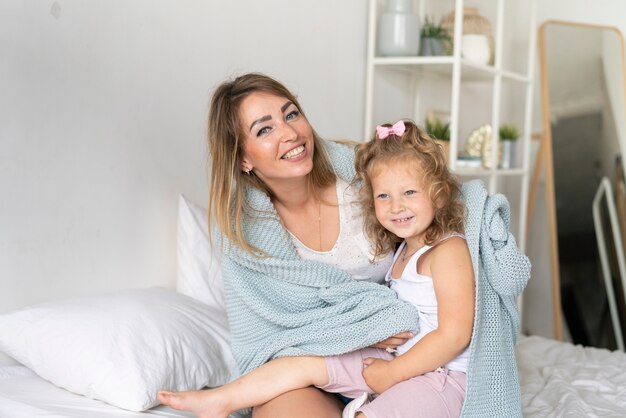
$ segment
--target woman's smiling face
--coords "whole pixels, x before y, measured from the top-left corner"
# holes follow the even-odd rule
[[[262,92],[253,92],[242,101],[239,111],[242,128],[244,133],[242,171],[252,170],[269,188],[278,181],[303,177],[309,174],[313,167],[314,140],[313,131],[307,119],[301,114],[296,105],[286,98]]]

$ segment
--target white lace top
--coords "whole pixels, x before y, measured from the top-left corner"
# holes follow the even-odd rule
[[[297,252],[303,259],[323,262],[334,266],[347,272],[356,280],[367,280],[381,283],[392,263],[393,258],[392,254],[373,263],[372,247],[363,232],[363,220],[360,208],[357,202],[357,191],[347,182],[338,178],[336,184],[340,223],[340,232],[334,247],[329,251],[322,252],[311,249],[303,244],[298,238],[291,234],[292,240]]]

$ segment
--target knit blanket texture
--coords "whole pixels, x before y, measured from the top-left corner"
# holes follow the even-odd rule
[[[476,180],[464,183],[462,191],[466,208],[465,235],[472,259],[476,284],[474,329],[470,345],[470,356],[467,374],[466,396],[461,417],[489,418],[522,417],[520,388],[514,349],[519,329],[518,298],[530,278],[531,266],[529,259],[519,251],[514,236],[509,232],[510,210],[507,199],[501,194],[489,195],[482,182]]]
[[[225,299],[231,331],[231,343],[238,369],[233,378],[250,371],[273,358],[287,356],[341,354],[369,346],[399,332],[418,330],[417,312],[413,306],[398,299],[393,290],[375,283],[354,281],[347,273],[324,263],[303,260],[299,257],[268,196],[250,187],[246,192],[248,206],[243,221],[245,237],[253,245],[263,250],[270,257],[262,258],[252,256],[224,239],[223,271]],[[518,249],[514,237],[509,233],[510,211],[506,198],[498,193],[490,197],[480,181],[472,181],[463,185],[463,195],[467,210],[465,234],[472,258],[476,282],[476,303],[473,335],[471,340],[466,395],[461,417],[521,417],[521,400],[514,350],[519,324],[516,300],[530,278],[530,262]],[[337,175],[348,182],[355,177],[353,148],[326,140],[326,147]]]

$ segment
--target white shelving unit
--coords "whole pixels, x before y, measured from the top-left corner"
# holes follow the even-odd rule
[[[493,65],[480,65],[464,59],[461,54],[461,47],[464,0],[450,0],[448,7],[455,12],[452,56],[435,56],[385,57],[377,56],[377,21],[385,5],[385,0],[369,0],[368,40],[366,77],[365,134],[370,134],[376,124],[393,121],[378,117],[376,106],[386,106],[395,100],[378,101],[376,81],[384,75],[391,81],[392,93],[404,97],[399,100],[408,103],[404,114],[399,114],[394,117],[410,117],[422,126],[426,111],[435,96],[423,97],[423,90],[431,81],[447,85],[447,91],[437,92],[438,96],[449,93],[449,101],[444,109],[450,119],[450,150],[449,163],[452,169],[465,180],[479,178],[485,182],[490,193],[503,192],[518,209],[512,208],[516,227],[514,232],[521,250],[525,248],[526,219],[530,165],[531,119],[534,68],[535,62],[535,29],[536,0],[475,0],[470,5],[489,10],[495,46]],[[501,169],[497,167],[497,128],[492,129],[491,141],[492,157],[490,168],[478,168],[472,169],[457,167],[457,156],[466,141],[467,132],[485,124],[497,127],[513,118],[521,133],[517,146],[518,155],[516,167],[509,169]],[[510,6],[512,2],[525,8],[527,25],[526,51],[520,51],[517,44],[513,45],[512,37],[505,31],[518,23],[516,15],[507,14],[506,6]],[[439,21],[443,15],[433,15],[427,11],[435,7],[446,7],[443,0],[414,0],[414,10],[422,20],[429,14]],[[461,117],[471,109],[474,102],[490,102],[491,109],[488,115],[478,117],[470,122]],[[518,58],[521,52],[526,61],[521,71],[511,70],[512,65],[504,65],[504,48],[517,49],[507,58]],[[520,109],[513,110],[508,106],[507,120],[502,119],[503,108],[513,102]],[[508,89],[516,92],[505,97],[503,90]],[[462,102],[462,96],[467,90],[469,95],[464,99],[473,103]],[[484,89],[490,89],[491,93],[485,93]]]

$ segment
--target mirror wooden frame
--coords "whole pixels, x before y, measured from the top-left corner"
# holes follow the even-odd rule
[[[538,31],[538,44],[541,112],[542,116],[542,132],[539,137],[540,143],[533,171],[529,190],[527,236],[529,231],[538,191],[540,178],[543,171],[545,182],[546,204],[549,240],[550,258],[551,292],[554,336],[555,340],[563,340],[563,328],[561,312],[560,275],[558,239],[553,159],[550,104],[547,63],[546,40],[546,28],[550,25],[561,25],[592,29],[610,30],[616,33],[619,40],[621,56],[622,69],[626,69],[626,60],[624,50],[624,36],[618,28],[610,26],[558,20],[548,20],[542,23]],[[626,75],[623,84],[623,94],[626,99]]]

